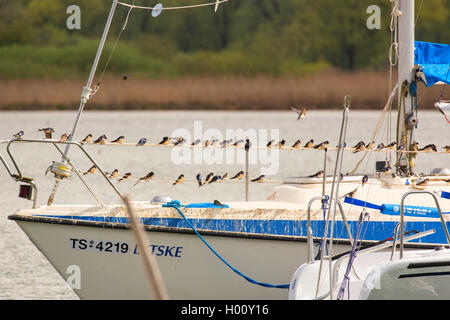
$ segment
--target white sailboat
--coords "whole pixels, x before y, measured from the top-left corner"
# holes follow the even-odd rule
[[[391,237],[398,222],[398,206],[403,195],[408,191],[420,189],[445,196],[450,189],[447,181],[450,176],[438,175],[418,177],[411,174],[413,158],[409,154],[424,152],[411,150],[410,134],[414,126],[408,125],[414,117],[399,120],[398,145],[404,144],[405,150],[382,150],[378,152],[394,152],[398,157],[396,164],[397,175],[393,175],[390,166],[383,162],[376,175],[363,181],[363,175],[341,176],[340,172],[345,143],[345,136],[350,100],[346,97],[334,176],[320,177],[303,177],[287,178],[275,188],[269,197],[260,201],[224,202],[225,207],[215,204],[192,204],[184,207],[175,202],[135,202],[134,207],[144,226],[170,299],[287,299],[290,279],[296,268],[316,254],[310,248],[314,242],[320,245],[319,257],[329,248],[321,242],[324,229],[329,228],[322,215],[333,210],[323,205],[329,203],[340,211],[329,230],[340,245],[336,253],[346,252],[351,249],[362,206],[372,217],[360,245],[372,245]],[[69,146],[79,147],[102,175],[107,185],[113,188],[121,201],[122,196],[102,169],[84,148],[82,143],[74,141],[12,139],[7,145],[8,153],[17,173],[13,172],[0,155],[3,163],[14,180],[24,183],[23,195],[32,199],[32,190],[36,196],[37,189],[32,178],[24,177],[9,150],[12,143],[53,143],[62,154],[62,160],[53,164],[49,170],[55,175],[57,182],[47,205],[37,207],[35,200],[32,209],[21,209],[8,217],[17,223],[63,278],[68,280],[71,274],[67,272],[75,265],[80,271],[80,283],[72,289],[82,299],[151,299],[136,244],[130,231],[127,215],[123,204],[103,204],[72,162],[68,154]],[[447,243],[447,234],[439,227],[442,221],[432,199],[416,196],[412,201],[415,205],[406,208],[410,214],[405,216],[405,232],[413,229],[421,233],[435,228],[435,233],[404,244],[405,250],[429,250]],[[399,70],[398,89],[406,81],[414,84],[414,37],[410,35],[414,28],[414,13],[412,1],[400,0],[398,5],[403,14],[399,17]],[[98,202],[97,206],[79,204],[51,205],[58,183],[75,172]],[[125,5],[132,9],[136,7],[114,0],[87,85],[83,89],[80,106],[71,134],[73,138],[81,112],[92,93],[91,85],[116,5]],[[450,212],[450,201],[443,200],[441,212]],[[357,199],[341,196],[358,189]],[[408,93],[406,106],[415,97]],[[396,91],[394,89],[388,100],[390,105]],[[66,144],[65,152],[59,148],[58,144]],[[217,10],[217,1],[212,4]]]

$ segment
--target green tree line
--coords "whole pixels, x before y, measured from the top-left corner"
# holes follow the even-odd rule
[[[213,7],[164,11],[156,18],[151,17],[151,11],[133,9],[107,70],[111,74],[133,74],[143,77],[216,76],[245,75],[301,76],[334,68],[345,70],[380,69],[388,67],[388,51],[391,36],[389,28],[390,16],[390,0],[231,0],[220,6],[218,12],[214,14]],[[112,0],[0,0],[0,78],[64,77],[78,77],[86,74],[92,63],[108,14]],[[417,27],[415,31],[417,40],[445,43],[450,41],[450,0],[416,0]],[[118,5],[100,67],[104,66],[127,15],[129,8]],[[67,30],[66,21],[70,14],[66,13],[66,8],[73,3],[81,8],[81,30]],[[370,30],[365,26],[370,14],[366,12],[369,5],[378,5],[381,10],[381,29]],[[158,0],[166,7],[207,2],[212,0]],[[136,5],[153,6],[159,1],[134,0]],[[130,4],[133,0],[122,0]]]

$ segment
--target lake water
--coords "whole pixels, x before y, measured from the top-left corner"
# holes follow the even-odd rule
[[[298,138],[304,143],[312,138],[317,143],[328,140],[333,148],[338,142],[342,111],[310,111],[302,121],[297,121],[294,112],[207,112],[203,111],[131,112],[86,112],[82,115],[75,137],[76,141],[90,133],[96,138],[104,134],[111,140],[121,135],[125,135],[125,141],[135,143],[142,137],[146,137],[149,143],[158,143],[163,136],[176,136],[179,132],[206,139],[212,134],[217,138],[226,137],[228,131],[255,133],[260,145],[264,145],[270,139],[286,139],[286,146],[291,146]],[[204,202],[217,200],[240,201],[244,199],[244,184],[215,184],[201,189],[191,182],[173,186],[172,182],[182,173],[188,180],[193,180],[198,172],[204,177],[211,171],[221,176],[226,172],[230,175],[244,169],[242,162],[225,158],[212,161],[205,154],[186,156],[185,163],[179,164],[173,148],[154,148],[88,146],[86,148],[100,165],[108,172],[116,168],[122,173],[132,172],[134,176],[141,176],[152,170],[157,178],[170,180],[141,183],[132,189],[133,182],[127,180],[117,185],[120,191],[131,196],[132,200],[150,200],[156,195],[172,197],[184,203],[198,201]],[[31,202],[18,197],[18,184],[11,179],[2,166],[0,175],[0,299],[79,299],[15,223],[6,217],[19,209],[31,207]],[[265,199],[276,184],[272,183],[286,176],[302,176],[312,174],[323,168],[323,151],[281,151],[273,158],[261,153],[250,167],[251,178],[269,170],[268,183],[251,185],[249,194],[250,200]],[[56,137],[71,130],[76,112],[0,112],[0,140],[10,139],[14,133],[23,130],[26,138],[41,138],[43,133],[36,130],[45,127],[54,127]],[[34,177],[38,187],[38,205],[45,205],[55,179],[51,174],[45,175],[45,171],[54,160],[60,161],[61,156],[52,145],[32,144],[15,144],[10,148],[25,176]],[[440,147],[450,144],[450,127],[438,112],[429,111],[419,113],[419,124],[414,137],[423,145],[434,143]],[[346,146],[352,146],[361,140],[369,142],[380,112],[364,111],[350,111]],[[54,203],[84,203],[95,204],[95,201],[74,174],[73,179],[61,182]],[[416,161],[416,172],[429,173],[434,167],[450,167],[449,155],[421,154]],[[86,175],[87,180],[104,203],[119,203],[117,196],[105,183],[99,175]],[[375,153],[359,167],[358,173],[374,174],[376,160],[384,160],[384,153]],[[74,164],[83,171],[92,166],[76,147],[71,147],[69,154]],[[343,172],[351,171],[360,158],[361,154],[345,153]],[[330,175],[334,166],[335,152],[329,151],[327,168]],[[386,130],[384,124],[376,142],[386,142]],[[0,144],[0,155],[6,156],[6,144]]]

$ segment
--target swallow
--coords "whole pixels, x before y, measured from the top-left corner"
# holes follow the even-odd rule
[[[229,176],[228,173],[226,173],[222,176],[221,181],[225,181]]]
[[[342,197],[354,198],[354,194],[355,195],[358,188],[356,188],[356,189],[350,192],[349,192]]]
[[[206,140],[204,144],[204,147],[207,148],[211,143],[211,141],[210,140]]]
[[[420,65],[415,65],[415,77],[416,81],[422,81],[427,87],[427,81],[424,73]]]
[[[95,173],[96,169],[97,169],[95,165],[93,165],[90,169],[83,173],[83,175],[91,174]]]
[[[395,149],[397,145],[397,142],[391,142],[390,144],[385,147],[385,149]]]
[[[178,140],[174,143],[174,147],[175,146],[181,145],[185,143],[185,139],[183,137],[179,137],[179,138],[176,139]]]
[[[92,134],[88,134],[81,142],[83,143],[87,143],[91,142],[92,138]]]
[[[398,146],[397,149],[399,151],[404,151],[406,149],[404,145],[402,144]]]
[[[112,173],[110,174],[109,179],[116,178],[118,176],[119,172],[119,171],[118,169],[114,169]]]
[[[383,150],[385,147],[386,146],[382,143],[380,143],[377,147],[376,151],[377,150]]]
[[[99,138],[94,141],[94,144],[105,144],[107,142],[107,138],[106,135],[101,135]]]
[[[372,150],[374,147],[375,142],[373,141],[372,141],[368,143],[365,147],[367,150]]]
[[[219,139],[213,139],[211,142],[210,146],[212,147],[216,147],[218,145],[219,141]]]
[[[196,176],[196,179],[198,183],[199,187],[201,187],[203,185],[202,180],[201,174],[199,172]]]
[[[136,186],[138,183],[143,181],[147,182],[153,178],[154,176],[154,172],[152,171],[150,172],[146,175],[140,178],[139,179],[132,187]]]
[[[362,144],[353,149],[353,153],[357,153],[361,151],[363,151],[367,148],[365,148],[365,144],[363,142]]]
[[[292,148],[297,149],[301,147],[301,140],[297,140],[291,147]]]
[[[19,131],[19,132],[13,135],[13,137],[18,139],[22,139],[24,135],[24,131]]]
[[[419,143],[417,141],[413,141],[413,143],[411,145],[411,151],[413,151],[415,152],[411,153],[411,155],[414,159],[416,157],[418,153],[416,152],[419,151]]]
[[[444,146],[443,148],[446,152],[450,153],[450,145],[446,145],[448,146]]]
[[[390,166],[387,166],[381,171],[387,174],[390,174],[392,169]]]
[[[192,142],[191,146],[195,146],[199,144],[200,144],[201,140],[199,139],[197,139],[193,142]]]
[[[312,139],[306,143],[303,147],[303,148],[307,148],[308,149],[313,147],[314,140]]]
[[[160,145],[167,145],[170,141],[169,137],[166,136],[162,138],[162,140],[157,144]]]
[[[346,142],[343,143],[343,148],[347,147],[346,146]],[[335,148],[339,148],[339,144],[335,146],[337,147]]]
[[[141,138],[137,143],[136,145],[138,146],[142,146],[146,144],[147,140],[146,138]]]
[[[318,178],[323,177],[324,172],[325,171],[321,170],[319,171],[312,175],[311,175],[307,177],[313,178],[317,177]]]
[[[131,172],[127,172],[129,173],[125,173],[125,175],[121,178],[118,180],[118,183],[122,181],[123,180],[127,180],[131,178],[132,174]]]
[[[111,142],[111,143],[115,143],[122,144],[124,141],[124,136],[119,136],[119,137],[112,141]]]
[[[218,200],[214,200],[214,202],[213,202],[215,205],[220,207],[225,208],[225,205],[224,205],[220,202]]]
[[[259,177],[251,180],[251,182],[262,183],[264,181],[265,177],[265,175],[260,175]]]
[[[321,143],[315,146],[314,145],[314,149],[322,150],[327,149],[329,145],[329,141],[325,141]]]
[[[245,145],[244,148],[247,152],[249,149],[250,149],[252,144],[251,143],[250,139],[246,139]]]
[[[303,110],[299,110],[292,106],[290,106],[290,109],[295,112],[297,113],[297,120],[299,120],[303,119],[306,114],[306,108],[304,107],[301,109]]]
[[[176,185],[183,182],[184,180],[184,176],[182,173],[174,183],[172,183],[172,185]]]
[[[213,184],[211,183],[217,182],[221,180],[221,176],[217,175],[216,175],[214,176],[213,176],[209,182],[207,183],[209,184]]]
[[[275,141],[274,140],[270,140],[267,144],[266,146],[267,148],[271,148],[273,144]]]
[[[244,171],[239,171],[236,175],[231,178],[232,179],[242,179],[244,176]]]
[[[419,149],[419,151],[432,152],[437,152],[437,148],[436,145],[432,144],[429,144],[427,145],[423,148]]]
[[[62,134],[59,140],[59,142],[64,142],[68,140],[68,137],[66,133]]]
[[[357,144],[352,147],[352,149],[356,149],[361,147],[362,146],[366,147],[365,146],[365,142],[363,141],[359,141]]]
[[[208,174],[205,179],[205,183],[209,183],[213,177],[214,176],[214,172],[213,174],[212,172]]]
[[[418,186],[424,186],[428,185],[429,179],[427,178],[423,179],[422,179],[418,181],[416,181],[415,185]]]
[[[281,149],[282,148],[283,148],[286,142],[283,138],[276,146]]]
[[[52,133],[56,132],[53,130],[55,129],[48,127],[50,128],[42,128],[37,130],[39,131],[43,131],[45,135],[46,140],[47,139],[51,139],[52,137]]]
[[[226,148],[232,144],[232,139],[226,139],[228,140],[223,140],[220,145],[223,147],[221,148]]]
[[[368,175],[364,175],[362,179],[362,188],[366,182],[367,184],[368,179]]]
[[[245,144],[245,143],[243,139],[240,139],[236,141],[233,145],[234,147],[238,148],[242,148]]]

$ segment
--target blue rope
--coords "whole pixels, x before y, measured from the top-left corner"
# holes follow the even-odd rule
[[[238,270],[232,266],[214,250],[211,246],[198,232],[189,220],[184,215],[179,208],[182,206],[179,201],[175,200],[163,205],[163,207],[170,207],[175,208],[182,217],[205,245],[224,263],[232,270],[240,276],[247,280],[248,282],[265,287],[283,289],[289,289],[289,284],[276,285],[259,282],[245,275]]]

